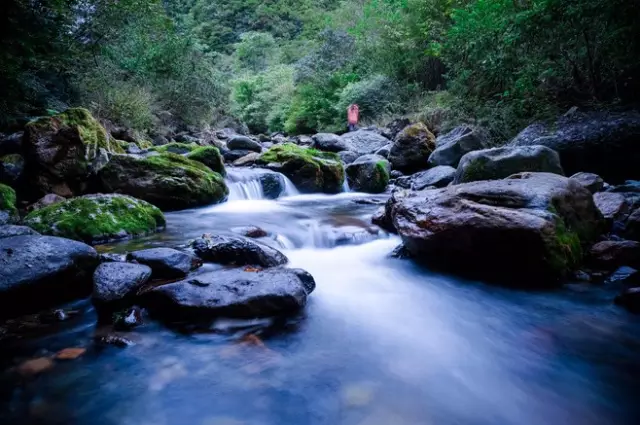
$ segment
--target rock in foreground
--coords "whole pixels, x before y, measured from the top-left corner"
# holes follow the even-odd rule
[[[387,204],[387,211],[412,258],[430,265],[473,277],[501,280],[513,286],[521,284],[544,284],[558,280],[580,264],[583,257],[583,247],[595,240],[602,230],[602,217],[594,204],[591,193],[576,181],[551,173],[521,173],[504,180],[477,182],[397,196]]]
[[[222,270],[190,277],[182,281],[158,287],[145,294],[144,303],[152,314],[162,319],[170,320],[177,319],[206,319],[218,317],[251,318],[291,314],[296,312],[305,306],[307,297],[315,288],[314,278],[305,271],[298,269],[273,268],[260,271],[237,269]]]
[[[99,307],[111,306],[118,307],[122,306],[122,303],[133,297],[140,288],[151,278],[152,270],[146,265],[117,262],[101,263],[93,274],[93,286],[92,301]]]
[[[153,270],[153,279],[168,279],[185,277],[193,267],[194,256],[171,248],[153,248],[133,252],[127,255],[127,259],[148,266]]]
[[[91,286],[91,276],[98,262],[98,255],[93,248],[83,243],[57,237],[26,235],[0,239],[0,315],[5,316],[33,311],[71,299],[76,296],[89,293]]]
[[[25,224],[43,234],[64,237],[94,244],[148,234],[164,228],[165,224],[165,217],[158,208],[146,202],[129,196],[112,194],[96,194],[70,199],[32,212],[25,219]]]

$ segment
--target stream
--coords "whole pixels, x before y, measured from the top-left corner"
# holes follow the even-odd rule
[[[146,319],[144,325],[124,334],[135,344],[125,348],[93,346],[97,318],[89,300],[82,300],[64,307],[80,313],[72,319],[1,348],[0,424],[155,425],[479,425],[640,424],[640,355],[640,319],[613,305],[607,288],[573,283],[554,291],[512,290],[435,273],[407,261],[388,257],[400,241],[369,224],[371,215],[389,196],[354,193],[299,195],[291,183],[278,200],[265,200],[254,170],[230,171],[230,200],[224,204],[166,214],[167,231],[147,237],[97,248],[103,252],[120,252],[154,246],[180,247],[205,233],[229,233],[246,226],[258,226],[271,234],[267,242],[289,256],[290,266],[307,269],[318,283],[304,312],[286,322],[220,320],[207,329],[187,334]],[[86,354],[73,361],[57,361],[52,369],[35,378],[23,379],[10,371],[20,360],[49,355],[67,347],[87,347]],[[214,265],[204,265],[203,271],[215,269]]]

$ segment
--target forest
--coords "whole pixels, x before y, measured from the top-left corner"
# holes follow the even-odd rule
[[[87,107],[97,117],[135,130],[150,138],[188,127],[222,127],[243,121],[253,133],[284,132],[291,134],[344,131],[346,106],[359,103],[364,123],[384,123],[393,117],[406,116],[420,119],[434,129],[449,128],[460,123],[475,123],[486,127],[496,143],[504,142],[532,120],[557,116],[573,106],[588,109],[623,109],[636,105],[640,88],[640,40],[637,36],[640,8],[630,0],[165,0],[7,0],[2,17],[3,47],[0,51],[0,127],[8,132],[34,117],[52,114],[73,106]]]

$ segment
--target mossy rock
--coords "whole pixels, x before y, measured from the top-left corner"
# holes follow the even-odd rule
[[[86,180],[108,161],[108,154],[126,152],[119,142],[109,136],[106,130],[91,114],[88,110],[81,108],[71,108],[62,113],[33,120],[25,126],[23,145],[26,152],[27,164],[25,171],[28,186],[31,192],[30,197],[36,199],[48,193],[55,193],[62,196],[67,196],[83,194],[87,189]]]
[[[377,155],[363,155],[351,164],[347,165],[346,172],[350,189],[354,191],[370,193],[381,193],[386,190],[390,176],[390,165],[388,161],[382,157]]]
[[[127,155],[114,155],[110,161],[99,173],[100,180],[107,191],[127,194],[148,201],[164,210],[176,210],[218,203],[224,201],[228,194],[228,189],[222,176],[203,164],[173,153],[164,153],[143,157]]]
[[[428,168],[428,158],[435,149],[435,137],[423,123],[417,123],[407,127],[397,135],[395,141],[390,150],[388,158],[393,168],[407,174],[411,174]]]
[[[202,146],[197,148],[186,154],[186,158],[191,160],[200,162],[208,167],[212,170],[224,176],[226,175],[224,164],[224,160],[218,148],[211,146]]]
[[[145,201],[124,195],[108,194],[97,194],[74,198],[32,212],[25,219],[25,224],[43,234],[68,238],[93,244],[145,235],[164,228],[166,224],[163,213],[155,206]]]
[[[0,157],[0,182],[13,186],[16,186],[22,175],[23,174],[25,162],[23,157],[19,154],[10,154]]]
[[[13,223],[18,221],[19,217],[16,205],[17,200],[16,196],[16,192],[10,187],[4,184],[0,184],[0,225]]]
[[[288,143],[274,146],[260,156],[259,162],[266,164],[276,163],[281,165],[280,171],[292,180],[296,187],[302,192],[313,192],[338,193],[342,191],[345,174],[344,168],[339,156],[335,153],[325,152],[310,148],[302,148],[294,144]]]

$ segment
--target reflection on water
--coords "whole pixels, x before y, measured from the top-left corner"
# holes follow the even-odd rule
[[[318,284],[304,313],[284,323],[267,320],[249,322],[224,320],[192,334],[181,334],[149,321],[126,336],[136,344],[124,349],[95,347],[92,343],[96,317],[86,300],[71,306],[82,314],[36,338],[15,342],[2,350],[3,362],[12,366],[24,359],[46,356],[68,347],[85,347],[89,350],[76,361],[56,361],[54,368],[35,378],[23,379],[8,371],[2,376],[0,423],[73,424],[323,425],[510,424],[632,424],[640,417],[635,397],[638,385],[640,338],[638,319],[610,305],[606,288],[584,291],[580,285],[553,292],[512,291],[432,273],[406,261],[387,258],[399,241],[370,227],[368,218],[378,206],[354,201],[364,198],[384,201],[384,197],[344,194],[335,196],[315,195],[294,196],[276,201],[248,200],[168,214],[168,232],[140,240],[102,248],[120,251],[143,246],[178,246],[204,233],[228,232],[234,227],[255,225],[283,241],[292,266],[305,268],[313,274]]]

